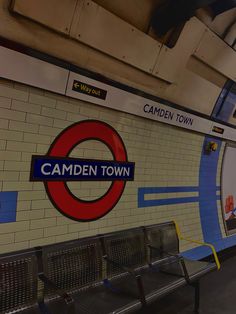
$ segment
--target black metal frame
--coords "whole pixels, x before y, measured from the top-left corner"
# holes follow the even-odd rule
[[[33,314],[34,307],[36,312],[42,312],[40,305],[40,301],[37,297],[38,273],[38,265],[36,255],[34,249],[28,249],[26,250],[22,250],[18,252],[9,253],[0,255],[0,275],[4,273],[4,268],[11,268],[7,270],[12,274],[10,276],[0,277],[0,284],[3,288],[2,290],[1,297],[0,312],[2,313],[3,310],[8,312],[9,310],[13,313],[17,313],[20,309],[25,308],[26,312],[31,309]],[[16,282],[9,282],[10,278],[16,281],[16,274],[18,279],[18,272],[20,276],[20,280],[26,280],[23,284],[21,283],[18,287],[14,286]],[[22,273],[22,265],[23,267],[23,271],[26,265],[31,265],[27,270],[27,275],[29,275],[26,279],[25,277],[26,273]],[[21,296],[20,299],[24,301],[24,304],[19,304],[13,301],[18,299],[18,292]],[[8,286],[8,291],[13,288],[12,295],[14,292],[14,298],[6,292]],[[28,287],[30,288],[25,293],[25,295],[21,295],[27,288]],[[10,305],[10,308],[4,308],[8,306]],[[24,314],[24,311],[20,312]]]
[[[167,256],[172,257],[177,261],[175,262],[180,262],[184,273],[184,276],[185,278],[188,283],[190,282],[189,275],[186,267],[185,262],[183,257],[179,255],[170,253],[162,250],[161,252],[162,252],[167,255]],[[151,244],[147,244],[147,247],[151,250],[157,250],[159,253],[160,251],[159,249],[155,247],[150,245]],[[168,264],[168,261],[167,262]],[[152,263],[151,264],[152,266]]]
[[[101,236],[100,238],[102,250],[103,252],[103,259],[108,263],[112,264],[117,267],[126,272],[129,273],[136,282],[139,293],[140,300],[142,304],[142,305],[146,305],[146,301],[144,289],[141,276],[140,275],[137,271],[129,267],[128,267],[110,259],[107,254],[106,249],[106,247],[104,241],[104,237]],[[118,235],[118,232],[117,233]]]
[[[200,301],[200,281],[191,282],[189,276],[183,257],[175,254],[172,254],[164,251],[162,252],[171,257],[177,258],[175,259],[180,262],[182,266],[184,274],[185,279],[188,285],[192,286],[194,289],[194,313],[198,314],[199,313]],[[147,246],[151,249],[158,250],[159,252],[159,249],[149,245]]]
[[[45,288],[52,290],[56,294],[63,299],[67,307],[67,313],[64,314],[75,314],[74,301],[72,297],[64,290],[56,286],[56,284],[48,278],[47,278],[43,272],[42,250],[42,248],[40,247],[36,247],[35,249],[39,267],[38,270],[38,277],[44,285],[43,295],[43,299],[39,302],[41,303],[40,307],[44,307],[46,308],[44,303],[45,295]]]
[[[103,257],[106,262],[114,265],[124,271],[130,274],[135,281],[136,281],[139,292],[140,300],[143,305],[146,305],[146,300],[143,285],[141,275],[135,270],[120,264],[110,259],[105,255]]]
[[[117,236],[119,239],[119,235],[125,234],[126,230],[122,231],[120,231],[103,236],[101,236],[101,240],[103,252],[103,257],[106,262],[114,265],[124,271],[130,274],[134,278],[136,279],[137,284],[139,291],[140,300],[143,305],[147,304],[145,293],[143,285],[142,276],[138,270],[137,269],[133,269],[115,261],[108,257],[108,253],[106,249],[105,239],[110,236],[115,239]],[[186,266],[185,265],[183,257],[182,257],[177,254],[173,254],[169,252],[163,251],[163,246],[161,251],[157,248],[153,246],[152,246],[148,243],[148,239],[146,230],[145,226],[140,228],[134,228],[129,231],[134,232],[134,233],[142,231],[144,238],[144,250],[146,250],[146,263],[145,267],[152,267],[153,265],[149,260],[148,262],[147,250],[145,249],[153,250],[157,250],[161,253],[165,253],[168,257],[171,257],[181,264],[184,273],[184,277],[187,283],[189,283],[189,278]],[[167,264],[170,263],[170,260],[163,258]],[[179,251],[179,242],[178,238],[176,238],[178,249]],[[160,224],[157,226],[161,226],[170,225],[165,223],[164,224]],[[140,265],[141,270],[142,269],[142,265]],[[174,275],[174,274],[169,273],[169,274]]]
[[[38,270],[37,278],[41,280],[44,285],[44,289],[42,297],[38,299],[39,309],[44,314],[48,314],[47,309],[48,301],[44,303],[45,297],[49,297],[50,303],[59,298],[63,300],[66,309],[65,314],[75,314],[77,310],[75,307],[76,303],[68,292],[61,288],[51,280],[45,273],[43,267],[45,249],[47,253],[56,252],[60,257],[60,254],[66,254],[68,248],[80,248],[91,251],[92,243],[94,246],[94,253],[100,264],[95,270],[99,270],[96,277],[91,277],[89,285],[78,287],[78,292],[81,297],[80,302],[84,296],[80,293],[84,288],[89,290],[93,293],[91,289],[95,287],[95,292],[97,288],[104,288],[104,293],[111,283],[111,290],[116,298],[116,289],[113,290],[116,284],[116,279],[121,280],[127,281],[126,273],[135,281],[138,293],[136,302],[136,297],[134,297],[134,303],[127,303],[127,313],[131,311],[145,305],[151,301],[177,289],[185,284],[192,286],[195,294],[194,311],[198,314],[200,303],[200,285],[199,280],[201,276],[214,268],[211,266],[208,270],[203,272],[199,270],[197,276],[190,276],[183,257],[178,254],[166,251],[160,240],[160,247],[153,246],[148,240],[146,228],[162,228],[164,224],[157,224],[157,225],[132,229],[81,239],[43,247],[36,247],[34,252]],[[158,266],[158,270],[163,274],[176,276],[173,272],[168,273],[168,269],[163,271],[160,266],[173,263],[180,264],[181,273],[175,274],[181,279],[177,279],[178,284],[175,284],[176,281],[170,282],[169,290],[165,283],[164,288],[165,292],[159,292],[158,287],[156,297],[152,294],[145,294],[143,282],[147,285],[148,282],[143,275],[150,275],[151,267]],[[126,246],[129,237],[137,234],[138,244],[131,261],[132,266],[126,265],[120,261],[115,260],[109,256],[109,244],[114,239],[124,239],[125,247],[124,256],[131,254]],[[24,256],[26,250],[12,255],[7,254],[0,257],[0,262],[6,260],[17,259],[20,255]],[[160,256],[155,257],[155,262],[150,261],[150,254],[147,253],[153,250],[158,251]],[[109,275],[108,264],[118,267],[118,275],[112,269]],[[53,291],[53,297],[44,293],[47,289]],[[146,250],[137,257],[136,256],[137,250]],[[72,259],[75,254],[79,254],[84,251],[73,251]],[[126,304],[122,309],[122,313],[126,313]],[[171,221],[169,225],[171,229],[175,227]],[[85,259],[80,263],[86,263],[87,254],[85,254]],[[109,280],[109,284],[106,288],[105,280]],[[109,303],[110,291],[107,296]],[[119,296],[122,300],[122,294],[118,293]],[[177,245],[178,240],[173,238]],[[172,241],[172,235],[170,234],[170,241]],[[56,267],[61,264],[52,265]],[[92,263],[92,271],[94,266]],[[109,239],[106,244],[106,239]],[[72,288],[71,292],[75,291]],[[95,282],[92,282],[94,278]]]
[[[198,314],[199,313],[200,303],[200,284],[199,280],[190,284],[193,288],[194,286],[194,301],[195,299],[194,306],[194,313]]]

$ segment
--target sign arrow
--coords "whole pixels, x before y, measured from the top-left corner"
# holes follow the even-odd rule
[[[74,84],[75,89],[76,88],[80,87],[79,86],[79,85],[76,81]]]

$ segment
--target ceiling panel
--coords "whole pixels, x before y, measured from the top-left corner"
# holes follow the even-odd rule
[[[69,34],[71,24],[74,12],[77,4],[77,0],[65,0],[61,1],[55,0],[14,0],[12,6],[12,11],[15,12],[42,24],[48,27],[66,34]]]
[[[92,1],[79,1],[73,22],[70,35],[74,38],[92,47],[124,62],[134,66],[146,72],[152,73],[156,58],[160,50],[161,44],[149,36],[118,17]]]

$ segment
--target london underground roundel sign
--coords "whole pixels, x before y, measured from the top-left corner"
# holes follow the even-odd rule
[[[73,124],[60,133],[54,141],[45,156],[33,155],[31,167],[31,181],[40,181],[44,182],[47,193],[51,201],[60,212],[69,218],[80,221],[89,221],[98,219],[107,214],[118,202],[124,190],[126,182],[134,180],[134,168],[135,166],[133,162],[128,162],[127,154],[125,146],[119,134],[109,125],[103,122],[94,120],[87,120]],[[81,200],[74,195],[67,186],[67,181],[112,181],[111,186],[105,194],[96,200],[90,201]],[[70,154],[75,147],[81,143],[89,140],[95,140],[100,141],[108,147],[113,156],[113,160],[106,160],[73,158],[69,157]]]

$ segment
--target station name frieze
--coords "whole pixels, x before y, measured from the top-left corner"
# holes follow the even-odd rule
[[[160,107],[147,104],[145,104],[143,108],[144,113],[146,114],[155,116],[163,119],[164,120],[174,121],[176,123],[181,124],[188,125],[192,126],[195,120],[187,115],[180,114],[166,109],[160,108]]]

